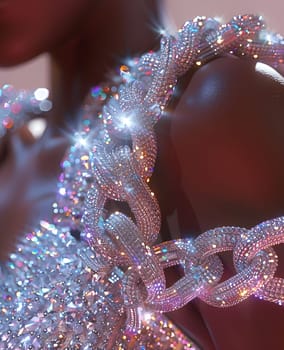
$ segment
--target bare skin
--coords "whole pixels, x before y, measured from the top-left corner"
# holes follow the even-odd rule
[[[232,225],[250,227],[263,220],[283,214],[283,140],[282,136],[283,122],[280,117],[284,107],[283,88],[254,72],[253,66],[242,61],[222,58],[208,64],[195,73],[174,110],[172,121],[162,122],[158,128],[160,153],[152,185],[160,201],[163,217],[163,233],[166,239],[170,239],[172,234],[167,219],[176,209],[181,236],[195,235],[210,228],[223,225]],[[57,13],[53,13],[58,4],[48,3],[42,8],[36,0],[14,0],[10,3],[17,7],[17,11],[0,9],[0,64],[7,65],[22,62],[44,51],[52,52],[52,88],[54,107],[47,138],[36,142],[26,135],[16,134],[9,144],[9,156],[2,165],[0,178],[6,199],[0,206],[1,234],[1,258],[5,258],[31,215],[32,211],[44,191],[38,191],[55,183],[56,175],[59,171],[59,161],[67,145],[61,137],[58,127],[69,125],[90,85],[99,83],[110,68],[115,67],[120,58],[151,47],[155,46],[155,37],[149,33],[147,25],[142,32],[140,23],[146,22],[136,0],[134,7],[130,1],[68,1],[68,16],[64,17],[67,1],[61,2],[63,8]],[[195,338],[204,350],[250,349],[280,349],[283,343],[282,321],[283,310],[276,306],[253,299],[230,309],[215,309],[197,301],[178,312],[169,315],[174,321]],[[233,273],[229,256],[223,256],[227,274]],[[55,157],[59,158],[51,168],[45,169],[46,160]],[[28,15],[22,16],[21,6],[31,9]],[[139,17],[129,15],[128,11],[138,13]],[[279,259],[284,260],[283,254],[280,250]],[[127,31],[127,40],[121,40]],[[55,16],[56,26],[51,20]],[[29,21],[29,27],[22,26]],[[18,220],[13,221],[16,212]],[[129,24],[130,32],[125,27]],[[11,181],[6,181],[12,175]]]
[[[284,172],[284,141],[283,134],[284,86],[256,72],[252,63],[233,58],[220,58],[204,66],[194,74],[172,113],[171,122],[160,123],[160,136],[161,154],[158,164],[158,172],[167,174],[163,179],[163,188],[158,189],[158,196],[169,195],[168,200],[162,203],[162,211],[165,219],[176,210],[182,236],[193,236],[212,228],[227,225],[246,227],[251,227],[265,220],[284,215],[284,188],[283,184]],[[252,298],[232,308],[219,309],[209,306],[198,300],[177,312],[170,314],[174,321],[182,327],[197,340],[201,347],[207,350],[248,349],[281,349],[284,339],[282,328],[284,316],[282,307]],[[225,266],[225,279],[235,274],[231,254],[223,254],[222,258]],[[283,277],[284,265],[284,252],[281,244],[277,249],[280,264],[277,275]],[[170,143],[164,141],[166,136]]]
[[[47,221],[50,217],[50,210],[47,210],[54,199],[56,191],[56,186],[53,180],[57,177],[60,162],[67,146],[67,142],[63,137],[49,138],[47,132],[41,140],[36,141],[26,128],[22,128],[9,138],[7,147],[8,151],[1,165],[0,170],[1,195],[0,200],[1,244],[1,256],[4,260],[10,251],[14,249],[15,243],[18,235],[23,232],[27,232],[40,218]]]
[[[51,96],[54,108],[48,117],[48,129],[40,140],[35,140],[26,130],[10,135],[11,140],[6,140],[5,152],[0,168],[0,180],[3,188],[0,199],[0,224],[1,228],[0,243],[0,259],[4,261],[14,246],[20,233],[30,228],[31,224],[40,219],[43,212],[45,220],[51,217],[51,204],[54,199],[57,177],[60,171],[60,162],[70,141],[64,135],[76,128],[76,115],[89,88],[106,80],[108,72],[118,67],[129,56],[137,55],[156,46],[158,38],[154,28],[159,22],[156,0],[146,1],[140,0],[133,2],[125,0],[111,0],[101,1],[83,0],[43,1],[27,0],[23,1],[13,0],[0,5],[0,65],[5,66],[23,62],[43,52],[49,52],[51,61]]]

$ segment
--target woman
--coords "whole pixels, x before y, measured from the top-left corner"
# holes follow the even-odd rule
[[[283,84],[269,76],[264,75],[256,70],[256,63],[239,59],[223,57],[216,60],[198,70],[193,76],[175,109],[170,132],[171,142],[170,148],[174,149],[177,161],[176,165],[181,189],[177,202],[181,231],[186,235],[189,230],[189,225],[184,214],[187,210],[190,201],[200,228],[197,232],[203,232],[216,227],[233,226],[250,228],[263,221],[283,215],[283,192],[282,179],[284,174],[283,163],[283,139],[280,131],[283,126],[283,120],[280,116],[284,106],[284,91]],[[252,297],[245,301],[229,308],[214,308],[199,300],[194,304],[201,314],[216,349],[250,349],[281,348],[283,341],[282,329],[283,313],[282,307]],[[224,280],[236,274],[231,253],[222,253],[222,258],[225,268]],[[279,264],[276,276],[283,277],[283,245],[275,247],[279,260]],[[184,327],[188,323],[186,316],[181,315],[180,321]],[[165,168],[168,163],[166,159],[162,161]]]
[[[251,154],[255,155],[255,139],[258,143],[257,150],[263,145],[263,133],[267,138],[262,152],[270,159],[273,153],[275,162],[280,158],[278,148],[281,143],[281,137],[275,137],[276,130],[281,122],[277,116],[283,106],[283,87],[278,83],[255,72],[253,63],[225,56],[205,65],[196,72],[190,72],[190,83],[185,79],[188,86],[178,100],[173,112],[175,116],[169,128],[167,120],[159,129],[160,158],[157,165],[156,178],[152,185],[158,195],[164,220],[162,234],[175,233],[175,227],[172,223],[178,217],[180,232],[186,234],[190,231],[198,231],[197,220],[201,231],[221,225],[252,226],[263,220],[279,215],[281,211],[281,196],[277,193],[281,170],[267,172],[265,168],[266,164],[262,159],[252,162],[250,157],[247,163],[247,151],[251,149]],[[181,328],[191,333],[203,349],[266,348],[278,348],[283,341],[280,327],[282,309],[254,300],[229,309],[213,309],[202,302],[198,302],[170,316]],[[259,335],[258,329],[252,322],[264,326],[257,314],[265,312],[269,320],[280,322],[269,329],[265,323],[266,331]],[[274,112],[275,118],[272,124],[266,120],[267,106],[277,108]],[[266,100],[261,104],[252,98],[251,89],[257,92],[257,96],[265,96]],[[246,125],[245,134],[239,137],[245,141],[245,150],[238,141],[240,132],[244,130],[242,125]],[[263,195],[270,202],[266,209],[259,205]],[[255,126],[261,113],[261,128],[256,131]],[[224,260],[226,271],[230,272],[230,266],[225,256]],[[241,89],[244,78],[249,90]],[[238,130],[237,139],[232,138],[234,130]],[[192,204],[195,214],[187,214],[192,211],[189,200]],[[228,324],[227,319],[234,320],[235,324]],[[169,154],[172,167],[169,173]],[[244,166],[247,170],[245,174],[240,171]],[[60,101],[65,101],[64,96],[60,96]],[[222,334],[224,324],[226,335]],[[263,192],[263,182],[267,186]],[[259,178],[259,173],[263,174],[263,178]],[[236,163],[238,168],[232,168]],[[166,199],[164,195],[169,191]],[[67,105],[66,110],[72,107]],[[252,141],[251,134],[255,137]]]
[[[69,142],[62,133],[72,133],[77,126],[76,117],[83,100],[90,88],[106,80],[111,71],[116,70],[122,60],[156,46],[159,38],[153,28],[159,24],[158,8],[155,1],[140,1],[133,4],[126,1],[106,1],[102,2],[84,1],[48,2],[40,3],[33,0],[24,2],[16,1],[0,4],[0,40],[1,46],[0,65],[9,66],[23,62],[43,52],[49,52],[51,61],[51,90],[53,107],[48,116],[48,128],[42,138],[36,142],[25,128],[6,141],[8,151],[3,150],[3,157],[0,176],[5,187],[2,191],[0,200],[1,224],[4,233],[8,231],[10,235],[2,235],[1,242],[0,256],[3,261],[14,245],[16,237],[19,233],[30,228],[32,223],[38,222],[40,218],[51,219],[51,208],[56,188],[56,179],[60,170],[59,165]],[[11,181],[8,188],[6,182],[8,177]],[[17,221],[12,219],[17,214]]]

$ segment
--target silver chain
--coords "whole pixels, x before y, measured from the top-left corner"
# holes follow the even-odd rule
[[[165,35],[161,40],[161,51],[146,54],[137,62],[130,63],[130,69],[122,72],[125,81],[119,90],[119,96],[110,100],[103,110],[103,117],[105,132],[115,134],[113,140],[107,144],[103,140],[94,140],[92,151],[95,183],[87,195],[85,213],[83,219],[85,227],[84,236],[97,255],[96,270],[106,272],[105,266],[110,270],[116,266],[124,270],[123,288],[124,304],[127,314],[127,326],[129,330],[134,331],[140,328],[139,307],[161,312],[168,312],[182,307],[191,300],[197,297],[209,304],[220,307],[230,306],[240,302],[253,294],[260,298],[281,304],[284,299],[284,290],[283,279],[273,277],[277,267],[277,256],[271,246],[284,242],[284,217],[265,222],[249,230],[235,227],[226,227],[213,229],[202,234],[194,240],[185,239],[166,242],[155,245],[160,231],[160,212],[158,203],[148,184],[155,162],[157,149],[154,131],[154,125],[163,113],[179,77],[193,66],[200,66],[224,53],[251,57],[277,66],[284,57],[284,40],[278,35],[269,34],[269,40],[265,38],[265,29],[261,18],[253,16],[238,16],[227,24],[221,24],[215,20],[199,17],[186,23],[176,36]],[[219,283],[223,273],[223,266],[217,253],[231,249],[237,274],[226,281]],[[167,289],[164,268],[180,264],[184,269],[184,276],[173,285]],[[108,213],[105,208],[108,199],[127,202],[133,217],[128,216],[120,212]],[[120,146],[114,141],[130,134],[131,144]]]

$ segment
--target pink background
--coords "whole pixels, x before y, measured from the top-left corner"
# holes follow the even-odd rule
[[[284,9],[284,4],[283,0],[235,0],[235,2],[222,0],[210,1],[174,0],[165,0],[166,10],[166,16],[175,26],[180,26],[185,20],[199,15],[203,15],[222,18],[228,21],[233,15],[245,13],[255,13],[263,15],[269,25],[269,28],[284,34],[284,21],[283,17]],[[48,74],[48,55],[42,55],[34,60],[20,66],[8,69],[0,68],[0,85],[6,83],[10,83],[19,88],[24,88],[49,87]]]

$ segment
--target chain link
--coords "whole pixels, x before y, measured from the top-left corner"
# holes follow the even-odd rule
[[[96,150],[93,163],[95,183],[87,197],[84,219],[85,227],[85,236],[94,251],[101,255],[111,268],[118,266],[124,270],[123,289],[124,304],[127,315],[127,325],[129,330],[137,330],[140,326],[139,307],[161,312],[168,312],[182,307],[191,300],[197,297],[209,304],[220,307],[235,305],[253,294],[267,300],[282,303],[284,295],[283,279],[273,277],[277,267],[277,256],[271,246],[284,242],[284,219],[280,218],[265,222],[249,230],[236,227],[223,227],[205,232],[194,240],[177,240],[154,245],[160,230],[160,213],[158,204],[148,184],[154,166],[157,150],[154,129],[154,125],[161,115],[171,95],[178,78],[194,65],[199,66],[225,52],[241,56],[257,54],[258,59],[264,58],[277,63],[283,58],[283,40],[279,38],[277,42],[269,48],[259,37],[264,28],[264,24],[259,17],[247,16],[238,16],[226,25],[220,24],[215,20],[199,17],[186,23],[176,37],[166,35],[161,39],[161,51],[144,55],[134,66],[131,72],[123,73],[127,78],[119,90],[119,98],[110,100],[103,110],[103,119],[107,120],[106,127],[111,124],[113,129],[119,133],[130,134],[130,144],[118,147],[114,141],[109,145],[95,141]],[[222,282],[223,266],[217,254],[232,249],[236,275]],[[109,214],[105,209],[106,203],[109,199],[128,202],[133,218],[119,212]],[[170,287],[166,288],[165,268],[181,264],[185,275]]]

